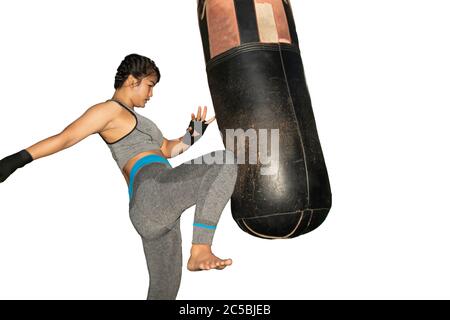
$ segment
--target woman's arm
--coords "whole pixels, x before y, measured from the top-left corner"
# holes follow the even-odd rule
[[[102,132],[115,115],[114,111],[115,109],[110,107],[108,103],[100,103],[89,108],[77,119],[66,127],[63,131],[57,134],[36,143],[26,149],[31,155],[34,160],[50,155],[70,147],[74,145],[92,134]]]
[[[206,105],[203,110],[203,113],[200,105],[198,108],[197,116],[195,116],[193,112],[191,115],[191,120],[185,134],[181,137],[177,139],[171,140],[163,139],[163,143],[161,147],[161,151],[166,158],[171,158],[177,156],[185,151],[197,141],[201,138],[205,131],[208,125],[215,120],[215,116],[208,120],[206,120],[207,109]]]
[[[172,158],[182,153],[187,150],[190,146],[191,145],[187,145],[182,142],[184,136],[181,137],[173,140],[169,140],[165,138],[163,138],[163,143],[161,147],[161,150],[163,154],[166,158]]]
[[[62,150],[71,146],[82,140],[93,133],[101,132],[114,117],[116,114],[113,109],[106,103],[102,103],[91,107],[81,116],[67,127],[60,133],[43,140],[31,146],[16,153],[10,155],[0,160],[0,183],[4,182],[13,172],[36,159],[47,156]]]

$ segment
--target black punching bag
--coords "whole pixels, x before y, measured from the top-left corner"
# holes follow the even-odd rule
[[[315,229],[324,221],[331,207],[331,193],[329,181],[317,131],[309,94],[306,83],[291,6],[288,0],[198,0],[198,18],[203,45],[209,85],[218,125],[227,149],[233,150],[238,160],[238,176],[234,192],[231,198],[231,209],[233,217],[241,229],[257,237],[269,239],[292,238]]]

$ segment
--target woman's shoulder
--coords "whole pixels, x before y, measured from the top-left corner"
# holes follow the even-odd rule
[[[122,109],[120,105],[117,103],[111,100],[108,100],[101,102],[94,105],[92,106],[101,109],[111,109],[111,110],[115,109],[120,110]]]
[[[102,121],[106,121],[109,123],[113,120],[120,116],[123,111],[121,107],[111,101],[106,101],[95,104],[88,108],[87,112],[97,118],[97,121],[104,120]]]
[[[102,113],[107,114],[110,116],[116,116],[120,115],[123,110],[123,108],[119,105],[113,101],[108,100],[93,105],[88,109],[91,109],[97,111],[98,113]]]

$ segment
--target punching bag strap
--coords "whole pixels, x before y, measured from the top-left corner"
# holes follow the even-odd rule
[[[207,2],[209,0],[204,0],[203,7],[201,15],[201,20],[203,20],[205,15]]]

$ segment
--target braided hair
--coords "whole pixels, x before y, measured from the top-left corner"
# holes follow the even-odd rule
[[[160,74],[159,70],[154,61],[144,56],[136,54],[131,54],[126,56],[117,69],[117,72],[115,78],[114,88],[118,89],[123,86],[129,75],[133,76],[140,82],[144,78],[150,75],[157,75],[157,83],[160,79]]]

